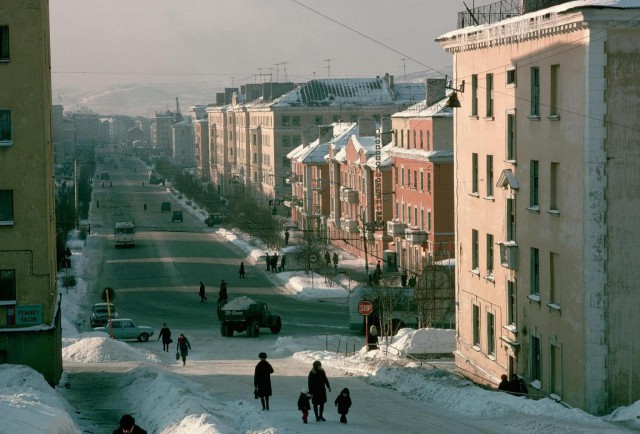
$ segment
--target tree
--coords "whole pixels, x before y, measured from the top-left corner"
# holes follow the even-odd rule
[[[423,266],[423,272],[417,280],[414,290],[415,303],[418,311],[418,325],[420,328],[429,327],[442,327],[449,326],[455,323],[455,295],[453,266],[446,263],[436,263]]]

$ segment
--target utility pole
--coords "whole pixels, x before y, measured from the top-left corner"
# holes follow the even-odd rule
[[[329,78],[331,77],[330,72],[330,67],[331,61],[336,60],[334,59],[324,59],[325,62],[327,62],[327,66],[325,67],[327,70],[327,78]]]

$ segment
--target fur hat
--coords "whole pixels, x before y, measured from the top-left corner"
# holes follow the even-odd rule
[[[259,354],[259,358],[261,359],[265,359],[267,358],[267,354],[264,352],[260,352]]]
[[[350,393],[350,392],[348,388],[344,388],[341,392],[341,394],[347,394],[349,397]]]
[[[313,362],[313,366],[314,368],[318,368],[322,366],[321,362],[317,360]]]

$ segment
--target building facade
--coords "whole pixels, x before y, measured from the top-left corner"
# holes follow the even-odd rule
[[[457,344],[456,363],[460,371],[477,381],[497,385],[501,374],[514,372],[526,380],[530,393],[551,397],[598,415],[640,399],[640,372],[636,366],[640,345],[637,283],[640,279],[640,260],[632,253],[640,230],[638,185],[640,174],[636,148],[640,136],[637,130],[639,85],[635,71],[640,40],[637,24],[638,8],[623,2],[553,2],[557,5],[538,11],[523,0],[512,18],[449,32],[438,39],[443,48],[453,54],[455,84],[461,104],[455,115],[455,159]]]
[[[49,5],[47,0],[26,0],[18,2],[4,2],[0,12],[0,89],[2,96],[0,105],[0,363],[23,364],[38,370],[51,385],[58,384],[62,371],[60,309],[60,300],[56,285],[55,203],[50,62],[49,25]]]

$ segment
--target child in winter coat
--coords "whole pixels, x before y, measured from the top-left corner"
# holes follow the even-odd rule
[[[338,413],[341,415],[340,420],[341,423],[347,423],[346,414],[348,414],[349,409],[352,403],[351,401],[349,389],[348,388],[344,388],[335,400],[334,402],[337,407]]]
[[[302,388],[298,400],[298,408],[302,413],[302,418],[304,424],[308,423],[308,416],[310,408],[310,397],[308,389]]]

